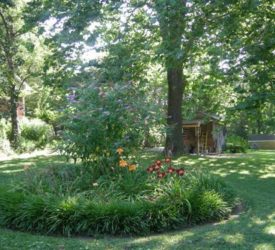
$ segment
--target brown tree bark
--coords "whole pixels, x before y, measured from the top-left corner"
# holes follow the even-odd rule
[[[15,86],[13,86],[11,90],[10,97],[10,106],[11,124],[12,128],[11,129],[11,143],[12,147],[16,149],[18,147],[19,135],[19,128],[17,110],[18,101],[18,97],[16,94]]]
[[[17,110],[18,100],[19,94],[16,88],[15,71],[14,60],[13,55],[14,57],[14,48],[15,34],[13,25],[11,23],[9,24],[4,14],[0,11],[1,24],[3,25],[5,31],[4,34],[5,34],[4,38],[0,42],[1,48],[4,52],[7,68],[7,78],[9,86],[8,88],[8,92],[10,100],[10,106],[11,130],[11,143],[12,147],[16,149],[18,147],[19,137],[19,128]]]
[[[170,0],[166,0],[162,1],[155,1],[155,7],[158,14],[160,33],[162,40],[161,48],[165,61],[165,65],[167,73],[168,91],[167,129],[165,150],[168,155],[174,154],[173,155],[182,153],[184,148],[182,134],[182,117],[181,112],[184,87],[183,70],[183,63],[186,55],[183,49],[183,44],[182,39],[184,31],[186,27],[186,0],[178,0],[174,1]]]
[[[182,106],[182,102],[184,86],[183,73],[183,69],[181,65],[177,67],[167,69],[168,93],[168,102],[167,119],[168,131],[167,129],[166,142],[165,149],[167,153],[171,151],[174,155],[177,154],[182,153],[184,149],[182,135],[182,114],[181,110]]]

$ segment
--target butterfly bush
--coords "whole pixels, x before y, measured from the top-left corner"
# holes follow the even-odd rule
[[[80,160],[86,164],[96,163],[94,165],[99,168],[103,173],[109,171],[110,167],[117,165],[117,154],[116,149],[119,147],[127,148],[127,153],[131,153],[141,145],[144,138],[145,125],[144,120],[150,118],[150,114],[147,110],[144,101],[144,97],[140,92],[139,88],[130,83],[120,84],[108,83],[110,84],[101,84],[95,83],[80,89],[75,89],[73,94],[68,97],[68,105],[63,118],[63,124],[64,130],[62,136],[63,140],[60,149],[67,157],[76,160]],[[134,165],[128,169],[134,171]],[[122,159],[121,165],[125,165]]]

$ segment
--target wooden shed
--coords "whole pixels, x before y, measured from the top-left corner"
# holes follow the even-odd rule
[[[220,119],[217,116],[204,114],[199,114],[195,119],[191,120],[187,120],[183,121],[183,140],[185,148],[185,152],[188,153],[206,154],[211,153],[221,153],[223,147],[225,143],[225,130]]]

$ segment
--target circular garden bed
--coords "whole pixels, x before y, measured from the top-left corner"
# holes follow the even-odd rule
[[[146,168],[138,167],[134,164],[129,164],[123,160],[119,162],[120,173],[98,176],[94,172],[93,168],[70,164],[50,167],[39,171],[26,167],[24,171],[24,176],[20,182],[15,183],[9,187],[0,187],[0,225],[19,230],[51,234],[74,235],[85,235],[106,234],[119,235],[124,234],[139,235],[164,231],[181,227],[224,219],[229,216],[235,203],[235,196],[231,189],[218,179],[206,173],[184,167],[173,167],[169,159],[156,161]]]

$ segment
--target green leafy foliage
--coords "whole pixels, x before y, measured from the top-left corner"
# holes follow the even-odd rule
[[[44,122],[38,119],[31,119],[33,120],[24,119],[20,124],[21,133],[21,137],[25,139],[26,140],[33,141],[38,148],[46,146],[46,145],[50,140],[52,136],[52,130],[50,126]]]
[[[235,136],[237,135],[233,136],[228,136],[226,140],[226,151],[227,151],[231,153],[245,153],[249,147],[248,141],[245,139],[239,136]]]
[[[158,180],[149,176],[143,168],[136,173],[128,172],[129,176],[122,176],[120,180],[107,177],[95,180],[89,169],[84,169],[79,166],[68,166],[49,168],[37,175],[30,169],[25,169],[25,180],[19,185],[13,185],[12,189],[0,189],[0,225],[27,231],[49,233],[47,234],[80,235],[111,234],[144,234],[152,232],[158,232],[192,224],[218,220],[228,217],[234,203],[234,195],[230,189],[218,179],[197,171],[189,172],[183,177],[174,179],[173,178]]]
[[[80,159],[85,163],[96,162],[99,172],[104,173],[108,172],[110,167],[117,161],[117,156],[116,149],[121,145],[130,152],[136,149],[140,146],[143,139],[143,132],[146,126],[150,126],[144,122],[150,119],[152,114],[148,113],[145,106],[144,100],[140,94],[140,90],[130,83],[124,84],[92,84],[83,90],[79,90],[69,98],[69,103],[63,125],[64,126],[63,141],[61,147],[62,152],[70,158],[76,159]]]
[[[53,138],[53,134],[52,127],[43,121],[39,119],[29,119],[25,118],[19,122],[20,130],[20,134],[18,146],[16,150],[16,152],[20,153],[27,152],[31,152],[35,150],[36,149],[41,149],[46,148],[47,144],[51,142]],[[8,139],[9,137],[10,140],[12,131],[11,132],[11,128],[8,124],[6,133]]]
[[[35,28],[26,28],[27,22],[23,14],[27,3],[26,1],[14,0],[11,5],[4,1],[0,1],[0,34],[1,38],[0,45],[0,78],[1,80],[0,91],[3,92],[3,96],[9,100],[9,106],[8,110],[10,118],[11,130],[10,139],[12,147],[15,149],[19,146],[19,139],[20,135],[19,131],[18,116],[17,109],[19,100],[24,97],[29,86],[34,85],[38,85],[42,82],[37,78],[41,75],[41,71],[45,55],[50,51],[46,51],[44,42],[44,38],[38,38]]]

